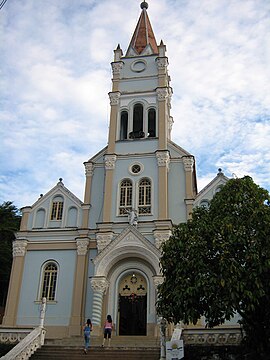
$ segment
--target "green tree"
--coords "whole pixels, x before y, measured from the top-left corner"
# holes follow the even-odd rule
[[[14,234],[19,228],[21,216],[19,210],[14,206],[12,202],[8,201],[0,205],[0,290],[0,306],[4,306],[5,304],[7,293],[12,262],[12,242],[15,238]]]
[[[159,295],[157,303],[158,313],[164,317],[170,322],[196,323],[201,316],[205,316],[207,326],[212,327],[223,323],[233,317],[236,312],[242,317],[241,322],[246,335],[246,344],[256,346],[253,350],[258,357],[265,358],[269,356],[270,348],[270,218],[269,192],[255,184],[251,178],[247,176],[241,179],[232,179],[214,196],[208,208],[202,207],[195,208],[191,220],[174,228],[172,237],[164,244],[161,260],[161,267],[165,282],[159,288]]]

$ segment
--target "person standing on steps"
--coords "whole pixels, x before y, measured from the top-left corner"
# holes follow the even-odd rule
[[[108,347],[110,347],[111,343],[111,335],[113,327],[113,324],[111,315],[107,315],[107,318],[104,324],[104,335],[102,347],[104,347],[106,339],[108,338]]]
[[[90,319],[87,319],[87,321],[83,328],[84,336],[85,345],[84,348],[84,353],[87,354],[88,348],[89,350],[90,342],[90,334],[92,330],[92,324]]]

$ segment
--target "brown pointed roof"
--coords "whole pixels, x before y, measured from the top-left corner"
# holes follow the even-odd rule
[[[158,49],[157,44],[151,24],[147,13],[146,8],[142,8],[142,11],[135,30],[128,49],[133,48],[139,54],[141,54],[146,47],[147,45],[151,45],[152,51],[153,49],[153,54],[158,54]]]

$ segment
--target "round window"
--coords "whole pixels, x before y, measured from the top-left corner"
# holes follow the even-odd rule
[[[139,173],[141,170],[141,168],[139,164],[136,164],[132,166],[131,171],[135,174]]]
[[[131,64],[131,70],[135,72],[140,72],[144,71],[146,67],[146,63],[144,61],[140,60],[138,61],[136,61]]]
[[[133,175],[137,175],[141,173],[142,173],[143,169],[143,165],[139,163],[136,163],[132,164],[129,168],[129,172]]]

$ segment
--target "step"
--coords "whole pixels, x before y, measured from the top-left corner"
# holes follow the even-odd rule
[[[160,350],[156,348],[141,348],[125,349],[116,347],[112,348],[92,347],[89,350],[87,354],[84,354],[83,347],[70,347],[62,346],[44,345],[43,347],[37,350],[35,354],[31,356],[31,360],[41,360],[45,359],[54,360],[66,359],[69,360],[92,359],[100,359],[105,360],[109,359],[130,360],[158,360],[160,357]]]
[[[140,347],[149,348],[147,347],[156,348],[160,348],[160,339],[156,337],[150,336],[113,336],[111,342],[111,347],[135,348]],[[44,343],[50,345],[69,346],[76,346],[78,347],[83,346],[84,342],[83,336],[73,336],[73,337],[61,339],[46,339]],[[91,346],[101,346],[103,341],[103,336],[91,336],[90,342]]]

